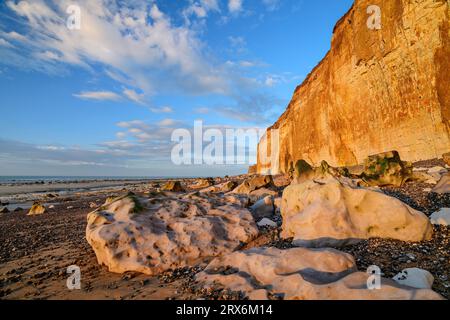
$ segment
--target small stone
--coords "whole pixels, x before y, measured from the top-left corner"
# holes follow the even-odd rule
[[[413,288],[422,289],[431,289],[434,281],[434,278],[431,273],[425,270],[417,268],[409,268],[404,270],[392,278],[393,280],[402,285],[405,285]]]

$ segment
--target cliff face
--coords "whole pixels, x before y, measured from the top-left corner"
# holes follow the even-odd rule
[[[329,53],[296,90],[287,110],[266,134],[268,149],[276,149],[270,144],[271,129],[279,129],[279,155],[276,162],[265,164],[258,158],[258,171],[263,174],[272,168],[272,173],[287,172],[291,163],[302,158],[315,165],[324,159],[334,166],[359,164],[369,155],[396,149],[404,160],[414,161],[439,157],[450,150],[450,51],[449,0],[356,0],[352,8],[336,25]],[[367,9],[371,4],[381,7],[381,30],[369,29],[367,23],[369,16]],[[260,143],[259,148],[263,147],[264,143]]]

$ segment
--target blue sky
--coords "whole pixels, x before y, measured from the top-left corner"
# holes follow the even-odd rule
[[[0,5],[0,98],[1,117],[0,136],[0,175],[113,175],[178,176],[235,174],[245,171],[245,166],[174,166],[170,160],[171,132],[176,128],[191,128],[196,119],[203,119],[205,127],[264,128],[271,125],[285,109],[295,88],[329,50],[333,27],[337,21],[351,6],[351,0],[257,0],[149,0],[145,1],[81,0],[75,2],[63,0],[29,0],[25,1],[3,1]],[[67,8],[76,3],[81,10],[81,28],[73,31],[67,28]]]

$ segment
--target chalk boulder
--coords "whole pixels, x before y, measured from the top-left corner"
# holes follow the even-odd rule
[[[231,253],[215,259],[210,263],[204,271],[196,275],[197,285],[202,288],[228,289],[232,291],[242,292],[250,299],[267,299],[271,296],[277,296],[286,300],[373,300],[386,299],[390,300],[417,299],[443,299],[440,295],[428,289],[415,289],[398,285],[395,281],[388,279],[381,279],[381,288],[376,290],[370,290],[368,286],[370,282],[370,274],[363,272],[357,272],[355,261],[351,255],[332,249],[316,249],[296,248],[285,250],[281,250],[273,248],[255,248],[247,251]]]
[[[116,198],[113,202],[98,209],[88,214],[88,222],[86,230],[86,237],[96,254],[99,264],[106,265],[111,272],[120,273],[132,271],[153,275],[158,274],[164,271],[193,264],[204,258],[218,256],[232,251],[257,236],[258,229],[250,212],[236,198],[236,203],[232,203],[230,196],[226,199],[209,194],[205,196],[198,193],[186,194],[175,194],[169,198],[163,195],[152,198],[139,198],[132,195]]]
[[[432,226],[426,215],[411,208],[399,200],[388,196],[383,193],[362,188],[353,188],[334,179],[330,179],[325,182],[308,181],[304,183],[290,186],[285,189],[283,195],[281,209],[283,220],[281,237],[286,238],[294,238],[294,245],[318,247],[346,245],[357,242],[361,239],[376,238],[387,238],[405,241],[419,241],[431,239],[433,230]]]

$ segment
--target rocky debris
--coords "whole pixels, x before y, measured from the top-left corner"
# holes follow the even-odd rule
[[[231,191],[235,188],[236,188],[236,182],[232,181],[229,181],[225,182],[200,190],[201,193],[227,193]]]
[[[330,179],[326,182],[317,182],[311,181],[287,187],[283,193],[281,212],[283,218],[282,233],[282,238],[293,238],[294,245],[303,245],[316,247],[339,246],[365,239],[378,237],[396,239],[406,241],[420,241],[430,239],[432,235],[432,226],[428,218],[422,213],[411,208],[397,199],[387,196],[382,193],[362,188],[353,188],[334,179]]]
[[[418,172],[413,172],[412,176],[412,180],[418,181],[421,182],[428,184],[436,185],[438,181],[436,178],[426,173],[421,171],[416,171]]]
[[[252,212],[253,216],[257,221],[263,218],[269,218],[273,216],[275,211],[274,204],[274,200],[272,196],[268,196],[258,201],[252,206],[250,208],[251,213]]]
[[[162,191],[177,192],[184,192],[185,190],[182,186],[180,181],[169,181],[163,185],[161,189]]]
[[[430,216],[431,223],[435,225],[450,226],[450,208],[441,208],[440,210],[434,213]]]
[[[279,195],[278,191],[275,191],[271,189],[265,188],[261,188],[251,192],[248,196],[251,202],[254,203],[269,196],[273,197],[277,197]]]
[[[241,184],[232,191],[233,193],[240,194],[247,194],[247,195],[256,190],[261,188],[273,186],[273,181],[272,176],[268,175],[257,175],[259,176],[255,176],[248,178]]]
[[[155,197],[150,199],[137,198],[140,208],[136,213],[136,205],[137,201],[129,196],[119,198],[114,202],[107,206],[90,213],[86,230],[86,239],[95,251],[99,263],[107,266],[111,272],[120,273],[131,271],[154,275],[170,269],[191,265],[199,260],[230,252],[257,236],[258,229],[250,212],[242,206],[241,200],[236,196],[221,197],[210,194],[206,196],[199,193]],[[236,204],[231,201],[234,197]]]
[[[9,213],[10,212],[7,207],[0,207],[0,213]]]
[[[446,164],[446,165],[450,166],[450,152],[443,154],[443,160]]]
[[[302,159],[296,161],[294,166],[289,169],[289,174],[292,180],[293,179],[301,179],[305,180],[313,178],[314,174],[314,168],[306,161]]]
[[[267,218],[263,218],[256,224],[260,227],[272,227],[274,228],[278,227],[277,223]]]
[[[89,208],[93,209],[94,208],[98,207],[98,205],[94,202],[90,202],[89,204]]]
[[[196,189],[202,189],[207,188],[214,185],[214,179],[210,178],[203,178],[195,181],[195,182],[191,187],[191,188]]]
[[[400,273],[393,277],[393,280],[397,282],[398,284],[414,288],[421,289],[431,289],[433,285],[434,279],[433,275],[429,272],[425,270],[417,268],[409,268],[401,271]]]
[[[408,180],[413,178],[412,169],[412,164],[402,161],[397,151],[393,151],[370,156],[364,161],[364,172],[360,175],[361,179],[370,186],[382,186],[391,185],[400,187]]]
[[[23,208],[19,207],[18,207],[14,209],[14,212],[20,212],[24,210]]]
[[[382,279],[380,289],[370,290],[368,286],[370,274],[358,272],[354,258],[350,255],[333,249],[316,249],[296,248],[285,250],[281,250],[274,248],[255,248],[246,251],[236,252],[216,258],[201,272],[196,277],[197,285],[202,288],[225,288],[234,292],[242,292],[248,299],[259,300],[274,298],[290,300],[367,300],[384,299],[388,300],[397,299],[443,299],[440,295],[431,290],[423,289],[416,289],[397,285],[392,279]]]
[[[450,194],[450,173],[447,174],[442,176],[442,177],[435,187],[432,190],[432,192],[439,194]]]
[[[444,207],[450,207],[450,194],[441,194],[432,192],[432,190],[428,191],[423,191],[428,188],[430,185],[415,181],[409,181],[401,187],[386,186],[380,188],[384,193],[400,200],[416,210],[424,212],[425,214],[429,216],[436,211]]]
[[[431,168],[427,171],[429,175],[433,174],[437,174],[442,175],[447,173],[449,171],[445,168],[440,166],[436,166]]]
[[[46,212],[46,207],[39,203],[34,203],[30,209],[28,213],[28,215],[38,215],[42,214]]]
[[[343,177],[350,178],[351,174],[347,168],[336,168],[329,165],[326,161],[322,161],[319,167],[314,168],[314,167],[304,160],[300,160],[296,162],[296,163],[291,174],[292,180],[292,184],[298,184],[310,180],[325,179],[328,177],[334,177],[338,179]]]

